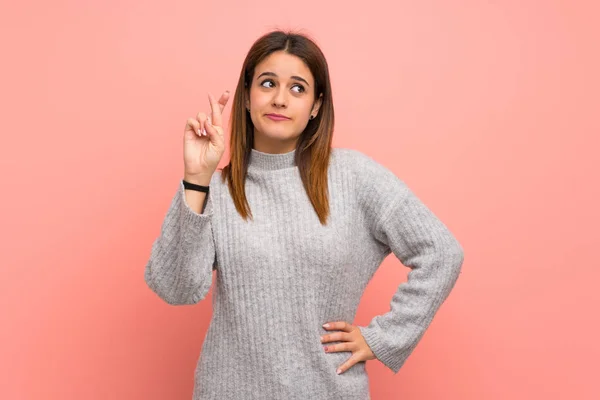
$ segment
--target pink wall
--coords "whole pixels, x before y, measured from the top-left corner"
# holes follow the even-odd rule
[[[462,276],[423,339],[400,373],[395,376],[376,360],[367,362],[373,399],[598,399],[599,315],[599,165],[591,161],[599,146],[599,5],[590,1],[390,1],[351,6],[320,1],[290,2],[145,2],[133,1],[85,2],[75,0],[4,5],[0,13],[2,142],[0,157],[2,176],[2,289],[0,293],[0,399],[190,399],[193,371],[210,318],[212,295],[194,307],[172,307],[160,301],[145,285],[142,277],[146,259],[182,172],[182,132],[186,118],[208,108],[206,94],[234,88],[244,55],[256,37],[275,27],[301,29],[317,38],[330,63],[337,116],[335,146],[356,148],[376,158],[397,173],[452,230],[466,249]],[[364,325],[376,314],[386,312],[393,293],[408,271],[392,256],[386,260],[365,293],[355,324]]]

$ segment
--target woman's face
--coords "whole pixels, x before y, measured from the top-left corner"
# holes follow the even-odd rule
[[[321,104],[321,97],[315,103],[314,86],[314,78],[309,69],[301,59],[283,51],[278,51],[271,54],[256,66],[252,80],[246,107],[250,109],[251,118],[254,125],[254,149],[269,153],[282,153],[292,151],[295,147],[298,139],[308,123],[311,115],[316,116]],[[284,118],[269,117],[269,114],[280,114]]]

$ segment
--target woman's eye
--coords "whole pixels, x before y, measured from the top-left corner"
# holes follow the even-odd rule
[[[297,84],[292,87],[300,89],[295,92],[300,93],[301,93],[305,91],[305,89],[302,85],[298,84]],[[273,84],[275,83],[271,80],[266,80],[261,83],[261,86],[266,87],[273,87],[271,86],[267,86],[264,84],[270,83],[268,84]]]

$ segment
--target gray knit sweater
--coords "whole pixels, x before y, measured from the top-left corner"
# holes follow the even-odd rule
[[[351,356],[351,352],[324,353],[321,335],[332,332],[321,327],[325,322],[340,321],[353,322],[363,291],[383,260],[392,253],[410,270],[407,282],[400,284],[392,299],[389,312],[374,317],[368,326],[359,328],[376,358],[396,374],[412,352],[457,280],[463,261],[463,249],[448,229],[395,174],[363,153],[352,149],[333,148],[328,174],[330,214],[327,226],[322,226],[304,190],[298,169],[294,163],[294,151],[284,154],[270,154],[252,150],[245,190],[254,219],[245,222],[236,211],[226,184],[221,183],[219,170],[213,175],[204,213],[197,214],[187,206],[182,181],[173,198],[145,268],[145,281],[154,292],[170,305],[194,304],[204,299],[212,285],[213,270],[216,270],[212,300],[213,314],[195,371],[194,399],[210,400],[331,399],[370,399],[368,374],[362,361],[338,376],[335,370]]]

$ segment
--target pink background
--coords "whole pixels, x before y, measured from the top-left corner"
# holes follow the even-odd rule
[[[377,361],[367,362],[373,399],[598,399],[599,322],[600,168],[593,158],[599,150],[599,6],[593,1],[396,1],[359,3],[312,1],[301,2],[241,1],[100,2],[72,1],[3,4],[0,16],[2,143],[0,150],[2,178],[2,273],[0,297],[0,399],[190,399],[193,371],[211,315],[211,296],[196,306],[171,307],[146,288],[142,274],[153,242],[182,173],[182,135],[186,118],[209,108],[205,93],[234,89],[245,53],[257,37],[274,28],[299,29],[314,36],[329,61],[337,118],[334,146],[354,148],[367,153],[397,173],[450,228],[466,249],[462,276],[412,356],[396,376]],[[362,299],[355,324],[366,325],[374,315],[387,312],[391,296],[408,272],[392,255],[383,263]]]

